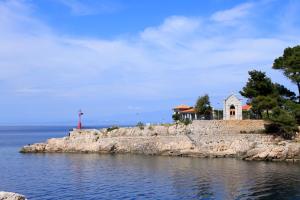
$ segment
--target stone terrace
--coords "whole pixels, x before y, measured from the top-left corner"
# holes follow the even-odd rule
[[[193,134],[202,134],[206,135],[223,134],[231,134],[250,133],[261,133],[264,129],[264,127],[265,121],[261,120],[196,120],[190,125],[190,129]]]

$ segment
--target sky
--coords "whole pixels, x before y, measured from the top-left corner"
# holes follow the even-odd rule
[[[80,0],[0,0],[0,104],[1,108],[0,125],[76,125],[78,109],[84,112],[83,121],[84,125],[134,124],[139,121],[146,122],[171,122],[172,107],[181,104],[194,105],[197,98],[202,95],[209,94],[213,108],[222,108],[223,99],[233,93],[237,95],[248,79],[248,71],[255,69],[264,71],[274,80],[295,91],[296,87],[279,72],[272,69],[273,60],[282,54],[285,47],[300,45],[300,0],[259,0],[255,1],[225,0],[200,1],[196,0]]]

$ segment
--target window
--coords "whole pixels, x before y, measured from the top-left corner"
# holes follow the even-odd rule
[[[235,107],[236,106],[232,105],[230,107],[230,116],[234,116],[235,114]]]

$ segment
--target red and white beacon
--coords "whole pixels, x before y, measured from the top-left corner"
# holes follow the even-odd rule
[[[79,109],[78,116],[79,117],[78,122],[77,129],[82,129],[82,126],[81,117],[83,114],[84,113],[80,110]]]

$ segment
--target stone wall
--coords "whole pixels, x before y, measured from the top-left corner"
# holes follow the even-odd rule
[[[194,134],[205,134],[209,135],[216,134],[234,134],[247,133],[254,134],[261,133],[264,129],[264,125],[266,122],[262,120],[196,120],[190,125],[189,126],[191,130]]]
[[[169,136],[184,135],[187,133],[199,134],[204,135],[227,134],[256,134],[260,133],[264,130],[264,126],[265,122],[262,120],[194,120],[190,125],[186,126],[182,124],[173,125],[169,126],[158,125],[154,126],[145,126],[142,130],[138,127],[122,127],[111,131],[107,131],[107,129],[100,129],[102,130],[95,129],[91,129],[81,130],[75,129],[69,133],[71,137],[83,137],[91,135],[98,135],[101,137],[127,137],[148,136],[152,136],[156,135],[163,136]]]

